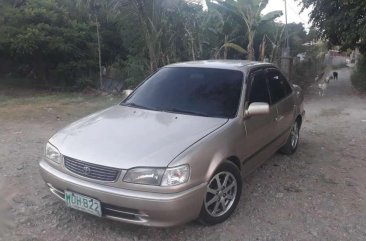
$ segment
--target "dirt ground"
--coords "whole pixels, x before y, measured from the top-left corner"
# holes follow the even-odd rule
[[[98,218],[66,208],[64,204],[49,193],[42,180],[38,170],[38,160],[42,157],[43,149],[49,137],[59,129],[82,116],[117,102],[118,98],[65,95],[42,95],[32,98],[28,92],[17,97],[0,91],[0,240],[121,240],[125,241],[150,240],[284,240],[366,240],[366,98],[359,95],[351,88],[349,79],[350,69],[341,69],[339,73],[339,80],[332,81],[323,97],[317,96],[315,88],[306,98],[307,117],[302,129],[300,146],[295,154],[290,157],[278,154],[269,160],[260,168],[244,180],[243,193],[236,212],[227,222],[215,226],[205,227],[194,222],[178,227],[163,229],[141,227]]]

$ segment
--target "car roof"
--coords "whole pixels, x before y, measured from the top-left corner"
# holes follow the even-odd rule
[[[260,62],[244,60],[202,60],[200,61],[193,61],[176,63],[165,66],[166,67],[187,67],[208,68],[225,69],[232,70],[243,70],[243,67],[244,68],[266,66],[276,67],[275,66],[269,63]]]

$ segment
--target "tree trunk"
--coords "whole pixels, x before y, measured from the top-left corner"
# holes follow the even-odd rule
[[[197,60],[196,59],[194,47],[194,40],[192,36],[191,38],[191,49],[193,61]]]
[[[157,40],[153,38],[154,34],[154,30],[151,25],[153,20],[149,19],[149,18],[145,12],[144,5],[144,1],[140,0],[135,0],[134,2],[140,22],[144,32],[145,32],[145,41],[148,51],[150,68],[150,72],[151,74],[157,70],[159,66],[159,61],[157,58],[157,54],[158,50],[156,50],[155,45],[155,44]]]
[[[101,46],[100,33],[99,26],[100,28],[98,19],[96,16],[96,26],[97,34],[98,50],[98,55],[99,71],[100,88],[101,90],[103,86],[103,80],[102,67],[101,50]]]
[[[228,41],[228,35],[225,35],[225,39],[224,42],[225,40],[224,54],[224,59],[227,59],[228,49],[226,45],[226,44]]]
[[[154,46],[152,42],[151,41],[151,37],[148,36],[151,36],[147,33],[145,34],[148,35],[144,38],[146,38],[146,41],[145,41],[148,48],[149,57],[150,65],[150,74],[154,73],[158,68],[158,63],[156,55]]]
[[[187,33],[189,37],[190,41],[191,53],[193,61],[197,60],[196,59],[196,56],[194,46],[194,38],[193,36],[186,26],[185,25],[185,30]]]
[[[262,61],[263,62],[265,58],[266,42],[266,37],[264,34],[262,42],[260,46],[260,52],[259,61]]]
[[[278,53],[278,49],[281,42],[282,42],[282,38],[284,31],[285,27],[283,27],[280,33],[278,31],[276,34],[276,38],[275,42],[276,46],[273,48],[272,53],[271,59],[270,62],[275,63],[277,63],[277,65],[279,61],[277,57]]]
[[[254,46],[254,38],[255,32],[254,32],[250,30],[249,29],[248,36],[248,45],[247,49],[248,53],[248,60],[254,61],[255,59],[255,54],[253,44]]]
[[[279,33],[277,29],[276,34],[275,41],[275,45],[272,44],[272,50],[270,60],[271,63],[275,63],[274,62],[276,51],[277,46],[278,42],[278,37]]]
[[[32,66],[34,74],[34,78],[41,81],[41,83],[45,86],[49,86],[48,77],[48,67],[46,62],[44,61],[39,57],[34,57],[32,62]]]

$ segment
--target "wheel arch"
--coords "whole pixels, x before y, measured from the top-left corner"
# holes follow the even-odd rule
[[[227,158],[226,159],[226,160],[233,163],[239,170],[240,172],[242,168],[241,169],[240,159],[236,156],[231,156]],[[224,159],[222,163],[225,161]]]
[[[231,156],[225,158],[217,159],[215,160],[217,161],[212,161],[210,167],[209,165],[208,171],[206,177],[206,181],[210,180],[218,168],[220,168],[221,165],[226,162],[233,164],[234,166],[238,168],[238,169],[242,176],[242,169],[240,164],[240,160],[237,156],[233,155]]]

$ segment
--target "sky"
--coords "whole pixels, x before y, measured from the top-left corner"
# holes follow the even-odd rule
[[[288,0],[287,1],[287,5],[288,21],[289,23],[293,22],[298,23],[303,23],[306,29],[308,29],[312,25],[308,23],[309,19],[309,15],[310,11],[309,10],[305,10],[304,12],[300,14],[301,8],[302,7],[298,5],[300,1]],[[285,7],[284,0],[269,0],[269,3],[262,13],[265,14],[271,11],[278,10],[282,10],[284,14],[285,12]],[[282,17],[277,19],[276,21],[279,21],[285,23],[285,16],[283,15]]]

